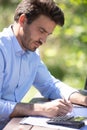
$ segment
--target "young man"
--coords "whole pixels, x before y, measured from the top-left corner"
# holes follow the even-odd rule
[[[63,26],[64,22],[64,15],[60,8],[52,1],[54,0],[23,0],[18,6],[15,12],[14,19],[14,23],[7,28],[4,29],[0,34],[0,121],[1,123],[13,117],[21,116],[36,115],[40,115],[50,117],[61,115],[65,115],[66,114],[72,110],[72,103],[76,103],[81,104],[87,106],[87,96],[84,96],[80,94],[79,93],[76,89],[74,89],[63,83],[59,80],[52,76],[44,64],[41,60],[39,54],[37,50],[41,45],[45,43],[47,38],[53,31],[57,24],[58,25]],[[46,103],[40,104],[41,103],[36,104],[22,103],[20,102],[24,95],[25,95],[32,85],[34,85],[40,92],[45,98],[55,99],[51,101]],[[65,99],[62,98],[64,97]],[[67,99],[69,100],[64,100]]]

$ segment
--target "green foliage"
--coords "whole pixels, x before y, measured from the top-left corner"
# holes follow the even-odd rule
[[[64,27],[57,27],[54,32],[54,36],[52,37],[48,40],[48,44],[44,46],[45,54],[42,47],[41,49],[42,55],[42,57],[53,75],[67,83],[72,86],[78,88],[83,88],[85,80],[85,78],[87,75],[87,22],[86,24],[87,16],[87,1],[81,0],[83,1],[79,0],[75,1],[76,0],[56,0],[56,1],[60,7],[61,7],[64,12],[65,16],[65,23]]]

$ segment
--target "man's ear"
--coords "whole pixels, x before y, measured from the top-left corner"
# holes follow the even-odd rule
[[[22,27],[26,21],[27,23],[27,19],[25,15],[26,14],[22,14],[19,18],[19,22]]]

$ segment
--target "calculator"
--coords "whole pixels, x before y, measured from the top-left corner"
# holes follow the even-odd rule
[[[84,126],[86,124],[82,121],[75,121],[73,116],[69,115],[64,115],[66,116],[62,116],[54,117],[52,118],[47,121],[48,124],[57,125],[68,127],[73,128],[77,128],[78,129]]]

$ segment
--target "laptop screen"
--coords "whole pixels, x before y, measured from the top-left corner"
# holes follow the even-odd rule
[[[87,77],[86,79],[84,89],[87,90]]]

